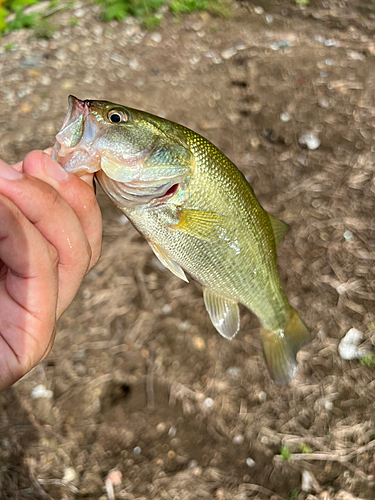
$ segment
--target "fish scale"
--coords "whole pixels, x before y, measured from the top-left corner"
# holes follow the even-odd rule
[[[296,356],[298,350],[310,340],[310,334],[295,310],[290,306],[281,284],[276,266],[276,247],[287,228],[285,224],[266,213],[257,200],[251,187],[235,165],[209,141],[185,127],[147,113],[104,101],[82,101],[70,96],[70,107],[54,148],[54,157],[68,170],[80,175],[88,171],[94,172],[99,183],[110,198],[125,214],[141,234],[147,239],[156,255],[166,267],[182,279],[186,279],[184,270],[203,286],[204,302],[215,328],[226,338],[232,339],[239,329],[239,302],[249,308],[259,318],[263,349],[270,374],[277,383],[287,383],[294,375],[297,367]],[[86,123],[82,128],[82,113]]]

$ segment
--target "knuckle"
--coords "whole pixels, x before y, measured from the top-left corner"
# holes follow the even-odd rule
[[[46,203],[48,207],[52,208],[61,204],[62,199],[57,191],[51,187],[50,186],[47,190],[43,190],[44,195],[46,198]]]

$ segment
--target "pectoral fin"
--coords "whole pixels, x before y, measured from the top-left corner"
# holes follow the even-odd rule
[[[209,240],[218,236],[220,229],[227,220],[223,217],[215,213],[186,209],[181,209],[178,214],[179,220],[177,224],[170,226],[171,229],[182,231],[199,239],[205,240]]]
[[[238,303],[232,300],[226,298],[208,289],[203,287],[203,296],[205,305],[213,325],[222,336],[230,340],[235,336],[239,329],[240,325],[240,319]]]
[[[281,221],[270,214],[268,214],[272,227],[275,239],[276,247],[279,245],[283,237],[288,230],[289,229],[289,225],[282,221]]]
[[[161,263],[174,274],[181,279],[187,282],[189,282],[182,268],[176,262],[172,260],[166,252],[159,246],[153,243],[149,240],[147,240],[150,246]]]

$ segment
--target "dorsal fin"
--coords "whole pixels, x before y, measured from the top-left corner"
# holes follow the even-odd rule
[[[283,237],[289,229],[289,225],[282,221],[276,218],[272,215],[268,214],[274,234],[276,246],[277,248]]]

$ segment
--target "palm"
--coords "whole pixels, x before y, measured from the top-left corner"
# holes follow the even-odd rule
[[[34,303],[40,287],[40,277],[18,275],[0,259],[0,374],[0,389],[3,384],[8,385],[25,373],[42,358],[53,329],[53,323],[49,317],[51,313],[51,304],[47,303],[44,311],[37,310]]]

